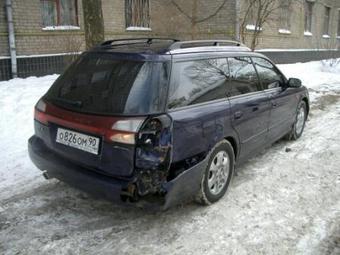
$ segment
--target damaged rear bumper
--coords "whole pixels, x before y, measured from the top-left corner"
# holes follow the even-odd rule
[[[42,171],[46,171],[49,177],[58,179],[72,186],[89,193],[97,197],[118,203],[126,204],[123,198],[124,191],[126,191],[132,180],[125,179],[125,180],[115,178],[92,171],[80,166],[57,155],[48,149],[44,144],[42,140],[32,135],[28,142],[28,147],[29,155],[34,164]],[[164,210],[176,205],[192,200],[196,195],[199,190],[203,173],[206,167],[206,160],[204,160],[183,172],[171,181],[163,183],[162,186],[164,193],[163,197],[160,197],[161,204],[142,201],[136,203],[136,205],[141,205],[145,207],[159,208]]]

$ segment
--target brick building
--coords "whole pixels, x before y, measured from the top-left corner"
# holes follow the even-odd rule
[[[147,37],[158,36],[175,37],[181,39],[239,39],[240,26],[248,0],[216,0],[212,1],[194,0],[102,0],[102,6],[105,35],[106,39],[133,37]],[[59,72],[64,68],[65,53],[72,52],[81,52],[84,48],[84,32],[82,6],[82,0],[11,0],[13,16],[18,72],[20,77],[31,75],[42,75],[48,73]],[[279,62],[295,61],[297,57],[301,61],[328,56],[340,56],[338,51],[320,51],[316,54],[314,49],[334,49],[339,46],[340,38],[340,0],[285,0],[289,4],[278,9],[270,22],[262,27],[259,39],[258,49],[295,49],[294,54],[290,54],[291,50],[276,52],[267,52]],[[0,0],[0,80],[11,78],[8,24],[6,12],[6,0]],[[245,31],[247,42],[253,32],[254,26],[251,18],[247,22]],[[197,23],[193,22],[192,16],[196,17]]]

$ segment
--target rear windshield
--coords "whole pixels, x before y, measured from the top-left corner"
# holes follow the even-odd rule
[[[120,60],[114,59],[112,54],[89,53],[82,56],[62,75],[55,82],[46,95],[46,99],[55,104],[74,111],[89,113],[93,113],[113,115],[116,114],[136,115],[163,112],[166,95],[168,79],[168,62],[148,62],[142,61]]]

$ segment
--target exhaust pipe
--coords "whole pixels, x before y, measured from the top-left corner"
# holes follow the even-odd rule
[[[124,202],[128,200],[131,202],[137,202],[139,199],[136,186],[135,184],[128,184],[128,186],[126,190],[122,190],[121,193],[121,198]]]
[[[51,178],[48,173],[47,171],[44,171],[42,175],[43,175],[43,177],[47,180],[51,179]]]

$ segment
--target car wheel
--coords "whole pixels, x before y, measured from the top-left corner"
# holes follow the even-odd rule
[[[306,103],[303,101],[301,101],[298,107],[296,117],[295,122],[292,128],[292,129],[288,135],[288,139],[291,140],[296,140],[301,137],[302,134],[304,130],[305,124],[307,117]]]
[[[234,164],[235,158],[233,148],[228,141],[222,141],[216,145],[208,155],[209,160],[201,181],[201,188],[197,197],[196,201],[201,204],[208,205],[213,203],[219,200],[226,192],[231,181],[234,171]]]

